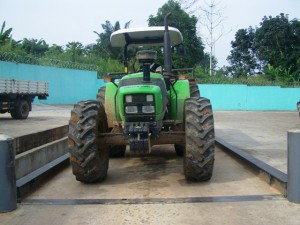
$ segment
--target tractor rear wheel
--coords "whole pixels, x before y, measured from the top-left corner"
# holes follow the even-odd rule
[[[104,86],[100,88],[99,87],[98,92],[96,97],[97,101],[101,102],[103,105],[104,107],[105,105],[105,95],[106,87]]]
[[[70,157],[70,161],[73,173],[78,181],[89,183],[105,180],[107,173],[109,162],[109,157],[108,148],[100,143],[98,139],[98,134],[108,132],[107,120],[103,105],[96,101],[82,101],[74,105],[74,108],[71,112],[71,117],[69,123],[68,142]]]
[[[212,108],[209,100],[205,98],[188,98],[185,102],[185,129],[186,143],[183,162],[184,173],[187,180],[194,181],[203,181],[210,180],[212,176],[214,163],[214,145],[215,140],[214,125]]]
[[[200,95],[200,92],[197,84],[190,84],[190,97],[198,97],[199,99]]]
[[[122,157],[125,155],[126,147],[126,145],[122,145],[118,146],[109,146],[109,156],[113,158]],[[105,95],[106,87],[104,86],[99,89],[96,97],[98,102],[102,103],[103,106],[105,106]],[[118,127],[114,127],[111,132],[113,133],[119,131]]]
[[[200,94],[199,90],[198,85],[194,84],[190,84],[190,88],[189,86],[190,92],[190,97],[200,98]],[[176,144],[174,145],[177,156],[183,156],[185,150],[185,146],[184,145],[180,145]],[[177,127],[176,126],[176,130],[181,131],[183,126],[181,125]]]

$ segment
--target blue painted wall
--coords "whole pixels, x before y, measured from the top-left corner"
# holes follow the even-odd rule
[[[63,104],[72,104],[81,100],[95,99],[98,88],[105,85],[102,79],[97,79],[97,73],[94,71],[88,71],[68,69],[13,63],[0,61],[0,78],[6,78],[43,81],[49,82],[49,96],[46,101],[42,100],[40,101],[36,99],[34,103]],[[300,88],[283,88],[276,86],[263,86],[231,85],[199,84],[201,95],[210,99],[214,110],[296,110],[296,104],[300,99]]]
[[[97,72],[93,71],[89,71],[69,69],[23,64],[18,64],[10,62],[6,62],[0,61],[0,77],[5,78],[25,80],[32,80],[48,82],[49,84],[49,97],[45,100],[40,100],[35,99],[33,103],[64,104],[72,104],[78,101],[82,100],[86,100],[95,99],[97,92],[98,88],[104,85],[103,80],[97,79]]]
[[[300,99],[300,88],[282,88],[278,86],[258,86],[236,85],[227,85],[205,84],[200,84],[199,87],[201,96],[206,97],[210,99],[214,110],[220,110],[292,110],[296,110],[296,104]]]

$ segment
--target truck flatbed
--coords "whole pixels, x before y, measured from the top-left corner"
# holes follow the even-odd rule
[[[5,79],[4,79],[0,78],[0,95],[7,94],[26,94],[43,95],[48,96],[48,83],[46,82],[42,82],[26,80]]]
[[[27,119],[28,115],[32,108],[32,103],[35,97],[37,97],[40,99],[47,99],[48,94],[48,83],[46,82],[35,81],[25,80],[6,79],[0,78],[0,114],[6,113],[10,113],[13,119]]]

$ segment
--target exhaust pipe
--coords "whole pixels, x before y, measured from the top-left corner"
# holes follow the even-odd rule
[[[157,57],[157,53],[156,51],[146,50],[142,50],[137,52],[137,56],[136,57],[139,62],[143,64],[143,81],[145,82],[149,82],[151,81],[150,76],[150,65],[155,62],[155,61]]]
[[[165,26],[164,35],[164,59],[165,67],[167,74],[171,74],[172,70],[172,62],[171,49],[171,45],[169,32],[168,27],[168,20],[171,14],[172,13],[168,13],[164,18],[164,28]]]

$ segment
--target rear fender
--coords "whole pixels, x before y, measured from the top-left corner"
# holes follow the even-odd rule
[[[105,101],[105,110],[107,118],[108,126],[110,128],[114,127],[114,125],[121,119],[117,117],[116,110],[116,104],[115,106],[116,100],[116,96],[118,88],[114,83],[110,82],[106,84]]]
[[[183,120],[184,106],[185,99],[189,98],[190,96],[189,81],[187,80],[177,80],[175,84],[170,88],[170,92],[171,110],[171,119],[176,120]]]

